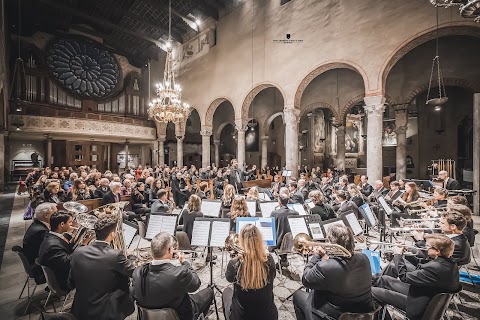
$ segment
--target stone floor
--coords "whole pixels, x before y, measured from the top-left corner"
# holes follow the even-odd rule
[[[37,288],[33,302],[25,316],[23,316],[27,301],[25,292],[21,299],[18,298],[26,278],[19,257],[10,249],[15,245],[21,245],[22,240],[25,230],[31,222],[22,220],[23,211],[28,202],[28,197],[15,195],[9,219],[8,234],[3,234],[4,229],[0,229],[0,238],[6,236],[5,249],[0,271],[0,320],[7,319],[38,319],[40,310],[44,310],[43,305],[47,295],[44,289],[44,285]],[[291,299],[285,299],[300,288],[300,278],[303,271],[304,263],[301,257],[297,256],[292,258],[289,271],[280,276],[278,272],[274,284],[275,303],[279,311],[279,319],[295,319],[295,316]],[[455,299],[461,314],[456,311],[453,302],[447,312],[451,319],[480,319],[480,288],[465,284],[460,296],[461,300]],[[213,269],[213,277],[218,288],[222,290],[230,284],[223,277],[224,273],[221,269],[221,259],[222,255],[219,251],[213,253],[217,255],[217,262]],[[202,281],[201,289],[210,283],[210,271],[209,266],[205,265],[205,261],[200,258],[193,263]],[[221,293],[216,291],[216,299],[220,319],[224,319],[221,301]],[[212,306],[207,319],[216,319],[214,306]],[[480,273],[473,263],[469,266],[472,273],[476,274]],[[11,194],[0,195],[0,203],[4,203]],[[63,301],[56,300],[55,305],[57,311],[61,308]],[[480,217],[475,217],[476,228],[480,230]],[[53,306],[49,303],[46,310],[53,313]],[[477,235],[477,244],[476,248],[480,248],[480,235]],[[66,305],[68,310],[73,299],[68,299]],[[136,319],[136,312],[127,319]],[[477,249],[475,253],[478,258],[480,256]],[[28,289],[33,290],[33,284]],[[480,263],[480,259],[476,260]]]

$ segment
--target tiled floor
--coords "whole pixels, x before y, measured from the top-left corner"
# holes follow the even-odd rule
[[[34,301],[29,309],[29,314],[22,317],[26,304],[26,292],[21,300],[17,299],[25,281],[25,275],[19,257],[10,249],[15,245],[21,245],[23,235],[30,222],[25,222],[22,218],[23,212],[28,200],[25,196],[16,196],[13,205],[3,259],[0,271],[0,320],[7,319],[38,319],[39,310],[41,310],[46,297],[44,286],[39,286]],[[300,288],[299,280],[303,270],[304,263],[300,257],[294,257],[291,262],[290,273],[281,277],[277,274],[274,285],[275,302],[279,311],[279,319],[296,319],[291,300],[286,300],[287,297]],[[454,311],[454,304],[451,305],[448,314],[452,319],[480,319],[480,289],[465,285],[464,290],[461,294],[461,301],[456,300],[461,313]],[[194,265],[202,281],[202,289],[210,282],[210,275],[209,268],[202,259],[197,259]],[[221,253],[217,252],[218,261],[213,270],[215,283],[221,291],[229,284],[223,277],[220,263]],[[222,309],[221,294],[216,291],[216,298],[220,319],[224,319]],[[213,305],[207,319],[216,319]],[[477,230],[480,226],[480,217],[475,217]],[[61,308],[61,301],[55,303],[57,310]],[[136,320],[136,312],[127,319]],[[480,236],[477,236],[477,247],[480,247]],[[52,305],[48,305],[46,311],[53,311]],[[67,307],[71,306],[71,299],[68,300]],[[5,200],[0,196],[0,202]],[[475,254],[478,258],[478,249]],[[0,237],[6,235],[0,234]]]

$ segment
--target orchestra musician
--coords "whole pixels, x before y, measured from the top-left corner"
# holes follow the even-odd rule
[[[150,212],[152,214],[164,214],[169,213],[171,208],[170,208],[168,200],[168,193],[166,189],[160,189],[157,193],[157,200],[151,205]]]
[[[198,196],[203,200],[208,198],[210,192],[208,190],[208,186],[209,186],[208,182],[204,181],[202,181],[199,186],[199,191],[198,189],[196,195]]]
[[[274,197],[278,197],[280,188],[284,187],[285,185],[284,183],[280,181],[280,177],[278,175],[274,175],[274,180],[273,182],[270,190]]]
[[[390,190],[384,198],[387,202],[391,204],[394,201],[399,197],[402,195],[402,191],[400,189],[400,183],[397,181],[392,181],[390,184]]]
[[[179,208],[183,208],[183,207],[185,203],[188,198],[189,194],[186,183],[181,173],[177,171],[177,174],[172,176],[172,188],[173,198],[175,203]]]
[[[446,207],[447,205],[447,199],[448,193],[447,189],[443,188],[436,188],[433,193],[434,199],[433,205],[435,208],[439,208]]]
[[[324,221],[336,218],[335,212],[331,206],[325,203],[324,204],[322,192],[318,190],[314,190],[309,193],[309,197],[315,205],[314,207],[310,209],[310,214],[315,214],[320,215],[321,218],[323,222]]]
[[[195,320],[202,313],[206,316],[214,297],[214,293],[212,287],[207,287],[194,294],[191,294],[199,289],[201,282],[197,274],[186,260],[183,253],[178,254],[180,266],[175,266],[172,262],[174,251],[174,238],[169,233],[161,232],[152,238],[151,247],[151,251],[153,258],[152,262],[136,268],[133,273],[131,291],[133,297],[139,306],[150,309],[156,309],[171,308],[175,310],[178,315],[180,320]]]
[[[78,247],[71,256],[71,268],[69,278],[69,287],[76,290],[72,308],[72,312],[77,320],[87,320],[94,319],[115,320],[124,319],[134,312],[135,308],[128,287],[130,278],[134,269],[133,264],[126,258],[121,250],[113,249],[110,245],[117,235],[117,220],[106,214],[95,223],[95,233],[96,239],[91,245]]]
[[[271,217],[275,218],[276,228],[276,247],[277,249],[281,248],[281,245],[284,237],[287,233],[291,232],[290,225],[287,217],[300,214],[296,211],[288,208],[288,204],[290,199],[288,194],[284,193],[281,188],[278,200],[279,208],[271,213]],[[288,261],[286,255],[280,255],[280,265],[285,268],[288,267]]]
[[[461,189],[461,187],[460,183],[456,180],[450,177],[448,172],[443,170],[439,172],[438,177],[439,179],[443,180],[443,188],[444,188],[448,190],[457,190]]]
[[[222,202],[221,207],[221,211],[220,213],[222,218],[229,217],[229,213],[231,209],[232,203],[235,197],[235,190],[233,185],[229,184],[226,184],[224,192],[222,198],[221,197]]]
[[[258,319],[267,320],[274,320],[278,319],[278,312],[274,302],[273,287],[273,282],[276,275],[275,263],[271,255],[266,252],[261,232],[256,226],[250,224],[241,229],[239,236],[239,242],[241,250],[238,256],[229,261],[225,275],[227,280],[233,284],[233,289],[229,287],[225,288],[222,294],[224,313],[226,320]]]
[[[35,209],[34,219],[32,224],[27,229],[23,239],[23,253],[27,259],[34,277],[34,279],[37,284],[41,284],[45,283],[45,277],[43,271],[40,266],[34,262],[38,258],[41,244],[45,236],[50,230],[50,218],[57,210],[57,206],[55,203],[40,203]]]
[[[158,198],[157,194],[160,189],[164,189],[163,182],[163,180],[159,178],[157,178],[154,182],[152,187],[149,190],[149,197],[148,197],[150,204],[151,204],[157,200]]]
[[[373,192],[373,188],[368,182],[368,178],[366,175],[362,175],[360,179],[361,181],[360,185],[361,191],[361,192],[365,197],[369,197],[372,192]]]
[[[304,198],[302,192],[300,192],[297,188],[297,182],[296,182],[293,181],[288,184],[288,189],[290,193],[290,203],[298,203],[303,204],[304,202]]]
[[[139,182],[131,194],[130,199],[130,203],[132,211],[136,214],[137,218],[138,217],[144,216],[150,214],[151,210],[151,209],[147,207],[147,202],[145,192],[145,184],[141,182]]]
[[[380,180],[376,180],[375,182],[375,186],[373,191],[368,198],[370,202],[375,201],[381,196],[385,196],[388,192],[388,189],[385,188],[383,182]]]
[[[406,317],[411,320],[417,320],[421,319],[430,300],[437,294],[445,292],[455,292],[459,286],[459,273],[457,264],[451,259],[454,249],[454,244],[448,236],[440,234],[427,234],[425,238],[428,251],[428,256],[432,259],[428,262],[420,265],[414,270],[408,270],[403,257],[404,247],[394,247],[394,255],[393,262],[398,272],[398,279],[387,275],[383,275],[376,280],[372,289],[372,293],[375,300],[382,304],[386,303],[406,312]]]
[[[313,247],[313,255],[308,262],[305,267],[302,279],[302,284],[313,291],[309,293],[302,291],[298,291],[292,296],[297,320],[312,319],[337,319],[344,312],[366,313],[374,310],[371,289],[371,269],[369,260],[365,254],[354,251],[355,242],[353,233],[347,226],[335,225],[329,228],[327,236],[329,242],[343,246],[353,255],[349,258],[339,257],[329,257],[320,245]]]
[[[467,221],[466,227],[463,229],[463,233],[466,237],[471,247],[475,246],[475,239],[476,231],[473,227],[472,212],[470,208],[468,206],[460,204],[448,204],[448,210],[452,210],[460,213],[464,215]],[[450,197],[449,200],[450,202]]]
[[[407,182],[405,185],[405,191],[402,196],[397,198],[396,200],[392,202],[392,204],[397,206],[403,211],[408,204],[414,202],[416,202],[419,198],[419,194],[418,192],[416,183],[412,182]],[[392,223],[397,217],[401,216],[405,217],[406,214],[400,213],[392,213],[391,218],[392,216]],[[396,216],[393,215],[398,215]]]
[[[214,190],[215,198],[217,198],[217,199],[222,197],[223,193],[224,184],[226,180],[223,175],[221,170],[218,170],[216,176],[214,180]]]
[[[353,201],[347,199],[346,193],[342,191],[338,191],[336,194],[337,201],[339,202],[339,208],[337,212],[337,217],[342,217],[344,213],[351,211],[353,211],[357,218],[357,219],[361,219],[361,215],[357,206]]]
[[[197,217],[203,217],[203,213],[201,211],[201,198],[197,195],[194,194],[189,197],[189,199],[187,203],[187,207],[184,208],[180,214],[178,225],[182,225],[182,231],[186,232],[188,237],[191,242],[193,232],[193,228],[194,222]]]
[[[348,192],[348,193],[350,196],[350,201],[352,201],[358,207],[359,207],[364,204],[364,196],[355,184],[352,183],[347,186]]]
[[[304,200],[305,199],[308,197],[308,192],[309,192],[306,180],[302,178],[303,179],[298,180],[298,184],[297,182],[298,187],[298,191],[302,194]]]
[[[232,202],[231,208],[229,216],[230,216],[230,232],[235,232],[236,228],[236,218],[239,217],[250,217],[247,204],[244,198],[239,196],[235,196]]]
[[[65,291],[69,291],[67,285],[70,268],[71,255],[73,251],[73,248],[70,242],[71,237],[68,238],[63,234],[71,231],[72,220],[73,220],[71,215],[65,212],[56,211],[50,218],[50,222],[51,232],[46,233],[39,250],[39,261],[40,265],[48,267],[55,273],[55,277],[60,288]]]

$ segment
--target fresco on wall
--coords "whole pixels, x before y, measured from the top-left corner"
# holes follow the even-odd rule
[[[360,131],[361,121],[352,115],[347,115],[346,121],[345,132],[345,152],[351,154],[358,154],[360,150]]]
[[[314,123],[313,142],[313,152],[316,153],[324,153],[324,149],[325,131],[325,121],[324,114],[323,110],[318,110],[314,115],[314,120],[313,118]]]
[[[395,121],[389,120],[384,120],[383,125],[382,145],[385,146],[396,146],[397,144],[397,136],[395,130]]]

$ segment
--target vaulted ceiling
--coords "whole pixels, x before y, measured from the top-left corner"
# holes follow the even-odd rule
[[[72,28],[104,39],[104,43],[112,48],[120,54],[126,56],[133,65],[142,66],[149,60],[158,56],[158,46],[168,39],[168,18],[169,0],[6,0],[6,12],[8,26],[13,34],[18,34],[19,30],[23,36],[31,36],[35,31],[40,31],[57,34],[67,31]],[[208,18],[219,19],[219,11],[230,5],[234,0],[171,0],[172,6],[172,37],[182,44],[186,35],[196,32],[195,20],[204,21]],[[19,3],[21,8],[19,17]]]

